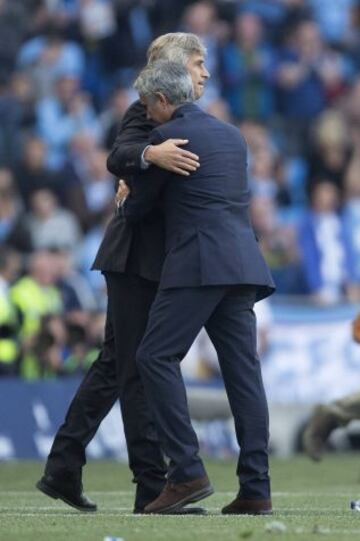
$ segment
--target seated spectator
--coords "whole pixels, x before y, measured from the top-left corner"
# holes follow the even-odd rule
[[[80,83],[79,78],[68,72],[58,76],[55,85],[55,89],[53,94],[39,101],[37,112],[38,127],[40,136],[45,139],[48,149],[48,164],[53,169],[58,170],[65,164],[69,143],[78,132],[88,131],[96,136],[98,132],[98,124],[95,113],[88,95],[84,94],[80,89]]]
[[[18,55],[18,67],[22,70],[27,70],[33,79],[37,96],[41,98],[52,95],[57,80],[65,71],[80,79],[83,77],[85,64],[83,51],[77,43],[66,40],[63,31],[54,20],[44,30],[42,35],[35,36],[23,44]]]
[[[88,169],[88,173],[86,177],[86,181],[83,185],[86,201],[90,212],[98,214],[100,217],[104,215],[109,207],[113,208],[114,198],[114,183],[113,178],[109,173],[106,166],[107,153],[102,149],[98,148],[89,156]]]
[[[15,282],[10,291],[12,300],[22,315],[22,322],[21,333],[24,338],[31,337],[39,330],[41,317],[47,314],[62,312],[62,305],[60,293],[56,286],[56,270],[53,256],[48,252],[44,251],[40,251],[30,255],[28,266],[28,273]]]
[[[339,213],[339,192],[335,185],[326,179],[314,184],[311,195],[311,206],[299,227],[298,237],[304,273],[309,292],[317,302],[324,304],[337,303],[346,297],[351,298],[354,292],[354,268],[351,256],[351,250],[345,233],[344,224]]]
[[[97,304],[98,307],[105,310],[107,303],[107,295],[105,282],[104,278],[100,272],[91,271],[91,267],[93,263],[104,235],[108,221],[110,220],[114,213],[113,209],[102,221],[99,225],[92,227],[85,235],[79,253],[79,266],[83,274],[86,278],[95,295]]]
[[[296,232],[293,224],[281,224],[280,217],[276,202],[271,198],[262,196],[252,197],[250,209],[252,225],[258,237],[262,252],[271,269],[277,289],[277,293],[282,294],[304,294],[304,285],[300,273],[299,255],[296,240]]]
[[[352,7],[356,4],[356,0],[338,0],[335,2],[329,2],[326,0],[309,0],[309,3],[312,8],[314,16],[326,41],[332,44],[340,46],[346,45],[351,28],[351,23]]]
[[[360,183],[359,179],[360,163],[360,153],[357,153],[353,158],[351,163],[345,176],[344,187],[344,199],[343,216],[346,234],[352,253],[352,259],[354,266],[354,276],[358,289],[358,300],[360,300]]]
[[[64,368],[64,361],[68,353],[67,338],[67,328],[64,320],[61,316],[54,314],[42,316],[40,327],[38,332],[34,338],[27,359],[29,363],[30,354],[33,362],[33,366],[32,379],[57,377],[66,375],[66,371]]]
[[[81,230],[77,218],[70,211],[60,207],[56,195],[48,188],[43,188],[33,191],[30,200],[30,211],[26,216],[26,222],[31,236],[32,244],[36,250],[56,248],[72,250],[75,253],[81,240]]]
[[[22,158],[15,170],[15,176],[18,188],[27,209],[29,208],[30,202],[30,198],[33,192],[39,189],[44,189],[48,188],[60,191],[60,176],[46,166],[46,146],[43,140],[36,136],[29,136],[25,142]]]
[[[312,21],[304,21],[299,24],[294,35],[289,35],[287,44],[280,53],[279,64],[276,75],[278,90],[278,104],[279,112],[288,120],[287,127],[294,147],[301,149],[305,147],[301,139],[307,140],[310,121],[323,111],[325,107],[346,90],[353,74],[352,64],[347,57],[327,47],[321,36],[318,25]]]
[[[343,180],[345,172],[348,166],[351,155],[350,143],[344,118],[337,110],[326,110],[319,118],[315,124],[314,129],[314,135],[312,149],[309,159],[309,179],[308,190],[311,191],[312,187],[311,183],[316,181],[319,178],[325,178],[334,183],[342,193],[343,187]]]
[[[120,87],[114,91],[107,109],[101,114],[99,119],[101,134],[102,145],[109,151],[114,142],[124,115],[131,103],[131,98],[129,89]]]
[[[263,42],[263,30],[261,19],[254,13],[245,12],[237,16],[235,22],[234,39],[222,49],[222,77],[224,96],[228,102],[233,116],[237,119],[267,119],[273,111],[273,83],[274,55],[271,48]]]
[[[22,5],[23,3],[18,0],[6,1],[2,0],[0,3],[0,63],[2,71],[9,75],[14,69],[16,61],[16,57],[20,46],[25,36],[27,29],[26,7]]]
[[[95,297],[93,292],[85,277],[81,273],[76,270],[76,260],[74,260],[74,254],[68,249],[58,249],[52,251],[55,263],[57,275],[57,280],[56,284],[61,294],[63,307],[66,314],[75,311],[92,311],[96,309],[97,305]],[[76,257],[79,255],[76,252]]]
[[[25,220],[21,201],[16,191],[13,177],[9,169],[0,169],[0,245],[6,245],[22,253],[29,253],[33,247],[31,237],[28,231]]]
[[[48,314],[56,314],[61,313],[62,309],[61,295],[56,286],[56,271],[53,258],[51,254],[47,252],[36,252],[29,258],[28,269],[28,273],[16,281],[10,290],[10,297],[20,314],[21,318],[21,326],[19,336],[22,343],[23,355],[20,367],[20,372],[23,377],[30,379],[38,376],[37,361],[32,352],[33,343],[35,338],[41,327],[41,321],[42,317]]]
[[[9,249],[0,246],[0,376],[9,375],[14,375],[18,373],[21,351],[19,336],[19,331],[21,323],[19,314],[11,300],[10,293],[10,288],[12,283],[16,279],[20,269],[20,257],[14,252]]]
[[[16,98],[12,93],[11,89],[9,76],[5,75],[0,72],[0,167],[12,167],[16,162],[18,157],[21,140],[20,129],[21,131],[21,108]]]

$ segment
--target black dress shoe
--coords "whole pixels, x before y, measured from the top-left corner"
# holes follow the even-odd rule
[[[169,511],[162,514],[173,515],[182,515],[180,516],[189,515],[206,516],[208,513],[206,509],[202,507],[182,507],[178,509],[173,511]],[[134,514],[149,514],[144,511],[144,509],[139,509],[135,508],[134,510]]]
[[[45,475],[36,483],[36,487],[44,494],[53,498],[62,500],[63,502],[80,511],[87,512],[93,512],[97,511],[97,505],[84,495],[82,491],[82,485],[76,485],[72,483],[62,483],[51,475]]]

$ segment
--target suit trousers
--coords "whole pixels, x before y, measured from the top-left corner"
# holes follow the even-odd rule
[[[256,350],[256,321],[253,309],[256,296],[255,288],[250,286],[205,286],[201,287],[159,290],[151,309],[147,329],[137,354],[137,362],[154,415],[162,447],[169,458],[169,479],[176,483],[183,482],[203,476],[205,472],[199,453],[198,441],[190,421],[185,388],[179,364],[204,325],[217,353],[227,393],[234,420],[238,443],[241,450],[238,461],[237,473],[239,478],[241,495],[250,499],[265,499],[270,497],[270,485],[268,473],[268,408],[262,380],[261,369]]]
[[[137,488],[135,507],[142,507],[157,496],[164,486],[167,470],[145,394],[135,361],[136,351],[145,331],[150,307],[156,294],[157,284],[143,279],[135,275],[106,272],[105,276],[108,290],[108,302],[104,341],[100,354],[89,370],[70,405],[64,423],[57,432],[46,466],[46,473],[58,476],[81,480],[82,467],[86,464],[85,448],[94,436],[101,422],[118,399],[120,403],[130,465]]]

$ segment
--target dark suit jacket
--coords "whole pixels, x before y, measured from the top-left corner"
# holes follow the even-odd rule
[[[249,191],[247,177],[247,151],[246,144],[239,130],[233,126],[222,122],[207,114],[193,104],[185,104],[176,110],[170,122],[154,129],[150,138],[155,145],[169,138],[189,139],[188,149],[200,157],[200,168],[187,179],[158,169],[158,175],[154,175],[151,183],[136,177],[133,187],[133,196],[128,199],[123,208],[123,213],[130,224],[144,218],[160,196],[165,216],[166,242],[166,256],[160,282],[161,289],[218,285],[237,285],[244,284],[257,286],[259,300],[274,292],[274,285],[268,268],[259,249],[249,218]]]
[[[146,218],[143,222],[131,225],[126,222],[121,214],[115,213],[108,226],[92,267],[95,270],[118,272],[122,273],[128,271],[149,280],[159,281],[164,257],[164,224],[162,212],[155,208]],[[141,156],[144,149],[149,143],[149,134],[156,124],[146,118],[146,108],[137,100],[130,107],[125,115],[119,132],[107,161],[108,170],[118,177],[127,177],[131,188],[132,179],[128,177],[134,173],[139,173],[139,179],[143,175],[150,183],[152,180],[152,172],[158,172],[152,166],[146,173],[141,171]]]

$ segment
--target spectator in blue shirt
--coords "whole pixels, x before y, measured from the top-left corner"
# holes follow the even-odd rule
[[[233,116],[238,119],[267,119],[273,111],[273,87],[274,55],[272,50],[263,41],[263,28],[261,20],[255,13],[246,12],[239,14],[235,22],[234,39],[223,48],[222,55],[222,77],[224,96],[228,102]]]

